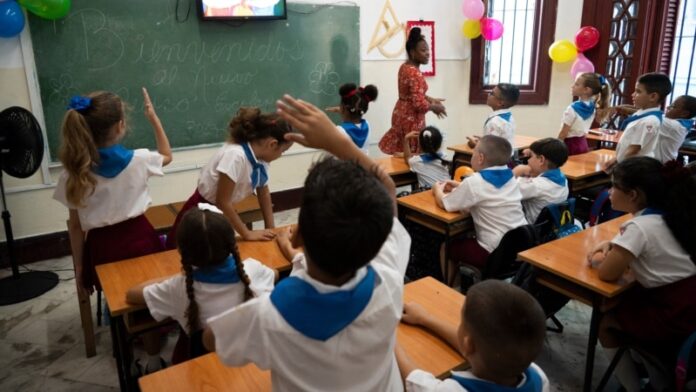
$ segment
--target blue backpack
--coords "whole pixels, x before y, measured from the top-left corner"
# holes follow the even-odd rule
[[[583,229],[575,224],[574,214],[575,202],[574,198],[567,199],[567,207],[562,210],[560,209],[558,204],[551,204],[546,207],[551,215],[552,219],[553,230],[556,238],[561,238],[580,231]]]
[[[590,209],[589,224],[591,226],[610,220],[625,214],[624,212],[613,210],[609,199],[609,188],[604,188],[597,196]]]

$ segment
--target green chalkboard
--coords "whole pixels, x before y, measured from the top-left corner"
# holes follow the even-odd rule
[[[339,84],[350,81],[359,82],[359,8],[354,6],[324,6],[288,4],[288,20],[259,21],[240,24],[200,21],[193,9],[187,19],[185,9],[189,1],[179,1],[185,6],[175,15],[176,0],[73,0],[70,14],[62,20],[50,21],[30,15],[29,21],[52,161],[56,160],[60,137],[60,125],[70,96],[97,90],[107,90],[117,92],[133,109],[129,116],[130,131],[124,143],[128,146],[154,148],[155,144],[150,126],[142,114],[141,86],[147,87],[173,147],[185,147],[221,142],[226,137],[226,125],[240,106],[258,106],[267,111],[274,110],[276,100],[284,93],[290,93],[323,107],[337,104]]]

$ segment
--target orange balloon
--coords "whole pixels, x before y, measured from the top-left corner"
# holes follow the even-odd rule
[[[455,171],[453,179],[457,181],[462,181],[464,177],[470,176],[470,175],[474,174],[474,170],[471,167],[467,166],[459,166]]]

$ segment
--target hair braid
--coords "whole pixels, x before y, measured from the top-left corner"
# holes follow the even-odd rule
[[[189,263],[182,263],[186,278],[186,290],[189,303],[185,315],[187,319],[187,327],[189,336],[199,329],[199,312],[198,305],[195,300],[193,284],[193,266]]]
[[[245,301],[253,297],[253,293],[250,288],[250,284],[251,284],[249,276],[245,272],[241,258],[236,241],[235,241],[231,250],[232,253],[235,259],[236,266],[238,274],[245,287],[244,294],[245,294],[244,299]]]

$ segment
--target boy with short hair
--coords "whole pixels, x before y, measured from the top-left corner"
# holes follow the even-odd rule
[[[677,159],[678,152],[687,135],[694,126],[694,122],[693,118],[696,117],[696,97],[686,95],[682,95],[675,99],[667,109],[662,123],[662,127],[658,136],[657,146],[654,157],[664,163],[670,160]]]
[[[464,262],[481,270],[485,265],[487,257],[495,249],[506,232],[523,225],[527,224],[522,208],[521,201],[522,197],[518,183],[514,178],[513,172],[507,166],[512,149],[510,143],[502,137],[488,135],[482,137],[474,149],[471,160],[472,167],[477,173],[467,177],[462,182],[450,181],[437,183],[433,190],[436,203],[442,208],[448,211],[469,211],[473,219],[476,234],[476,238],[469,238],[453,242],[450,249],[451,260]],[[450,278],[446,277],[448,283],[453,283]]]
[[[522,200],[522,204],[527,221],[531,224],[535,223],[536,219],[543,208],[550,204],[560,203],[566,200],[569,192],[565,175],[561,172],[560,168],[568,159],[568,149],[565,143],[555,138],[545,138],[535,141],[530,147],[530,156],[527,165],[518,165],[512,171],[518,179]]]
[[[322,111],[308,103],[285,96],[278,106],[279,114],[300,133],[285,136],[306,146],[324,149],[343,161],[327,158],[314,165],[306,179],[298,227],[289,241],[287,232],[279,242],[285,254],[292,257],[293,269],[291,276],[281,281],[270,295],[262,295],[207,321],[210,327],[204,331],[204,343],[209,350],[215,350],[225,365],[238,366],[251,362],[264,369],[270,369],[274,391],[334,390],[349,391],[398,391],[403,389],[394,355],[395,331],[402,313],[403,278],[409,257],[410,237],[396,217],[395,187],[389,176],[373,161],[359,150],[347,136],[340,133]],[[304,245],[305,254],[296,250]]]
[[[604,171],[610,171],[616,163],[633,156],[645,156],[654,157],[659,132],[662,124],[663,114],[660,108],[666,97],[671,91],[672,85],[667,75],[656,73],[648,73],[639,77],[632,95],[634,105],[638,110],[622,122],[620,128],[624,131],[617,145],[615,158],[604,163],[602,167]]]
[[[499,83],[489,94],[487,98],[487,104],[493,111],[487,118],[484,124],[483,131],[483,136],[492,135],[505,138],[512,146],[514,143],[515,123],[510,108],[517,104],[520,95],[519,88],[515,85],[507,83]],[[473,138],[468,138],[468,145],[473,149],[480,138],[476,136]]]
[[[451,378],[440,380],[431,374],[416,368],[402,349],[397,345],[396,358],[407,390],[415,392],[436,391],[500,391],[518,390],[534,392],[549,392],[549,382],[545,374],[533,361],[541,351],[545,335],[545,316],[537,301],[529,294],[517,286],[499,280],[486,280],[472,286],[468,291],[461,313],[461,322],[458,328],[434,317],[417,303],[404,304],[403,322],[424,326],[440,336],[463,355],[471,366],[470,371],[452,372]]]

